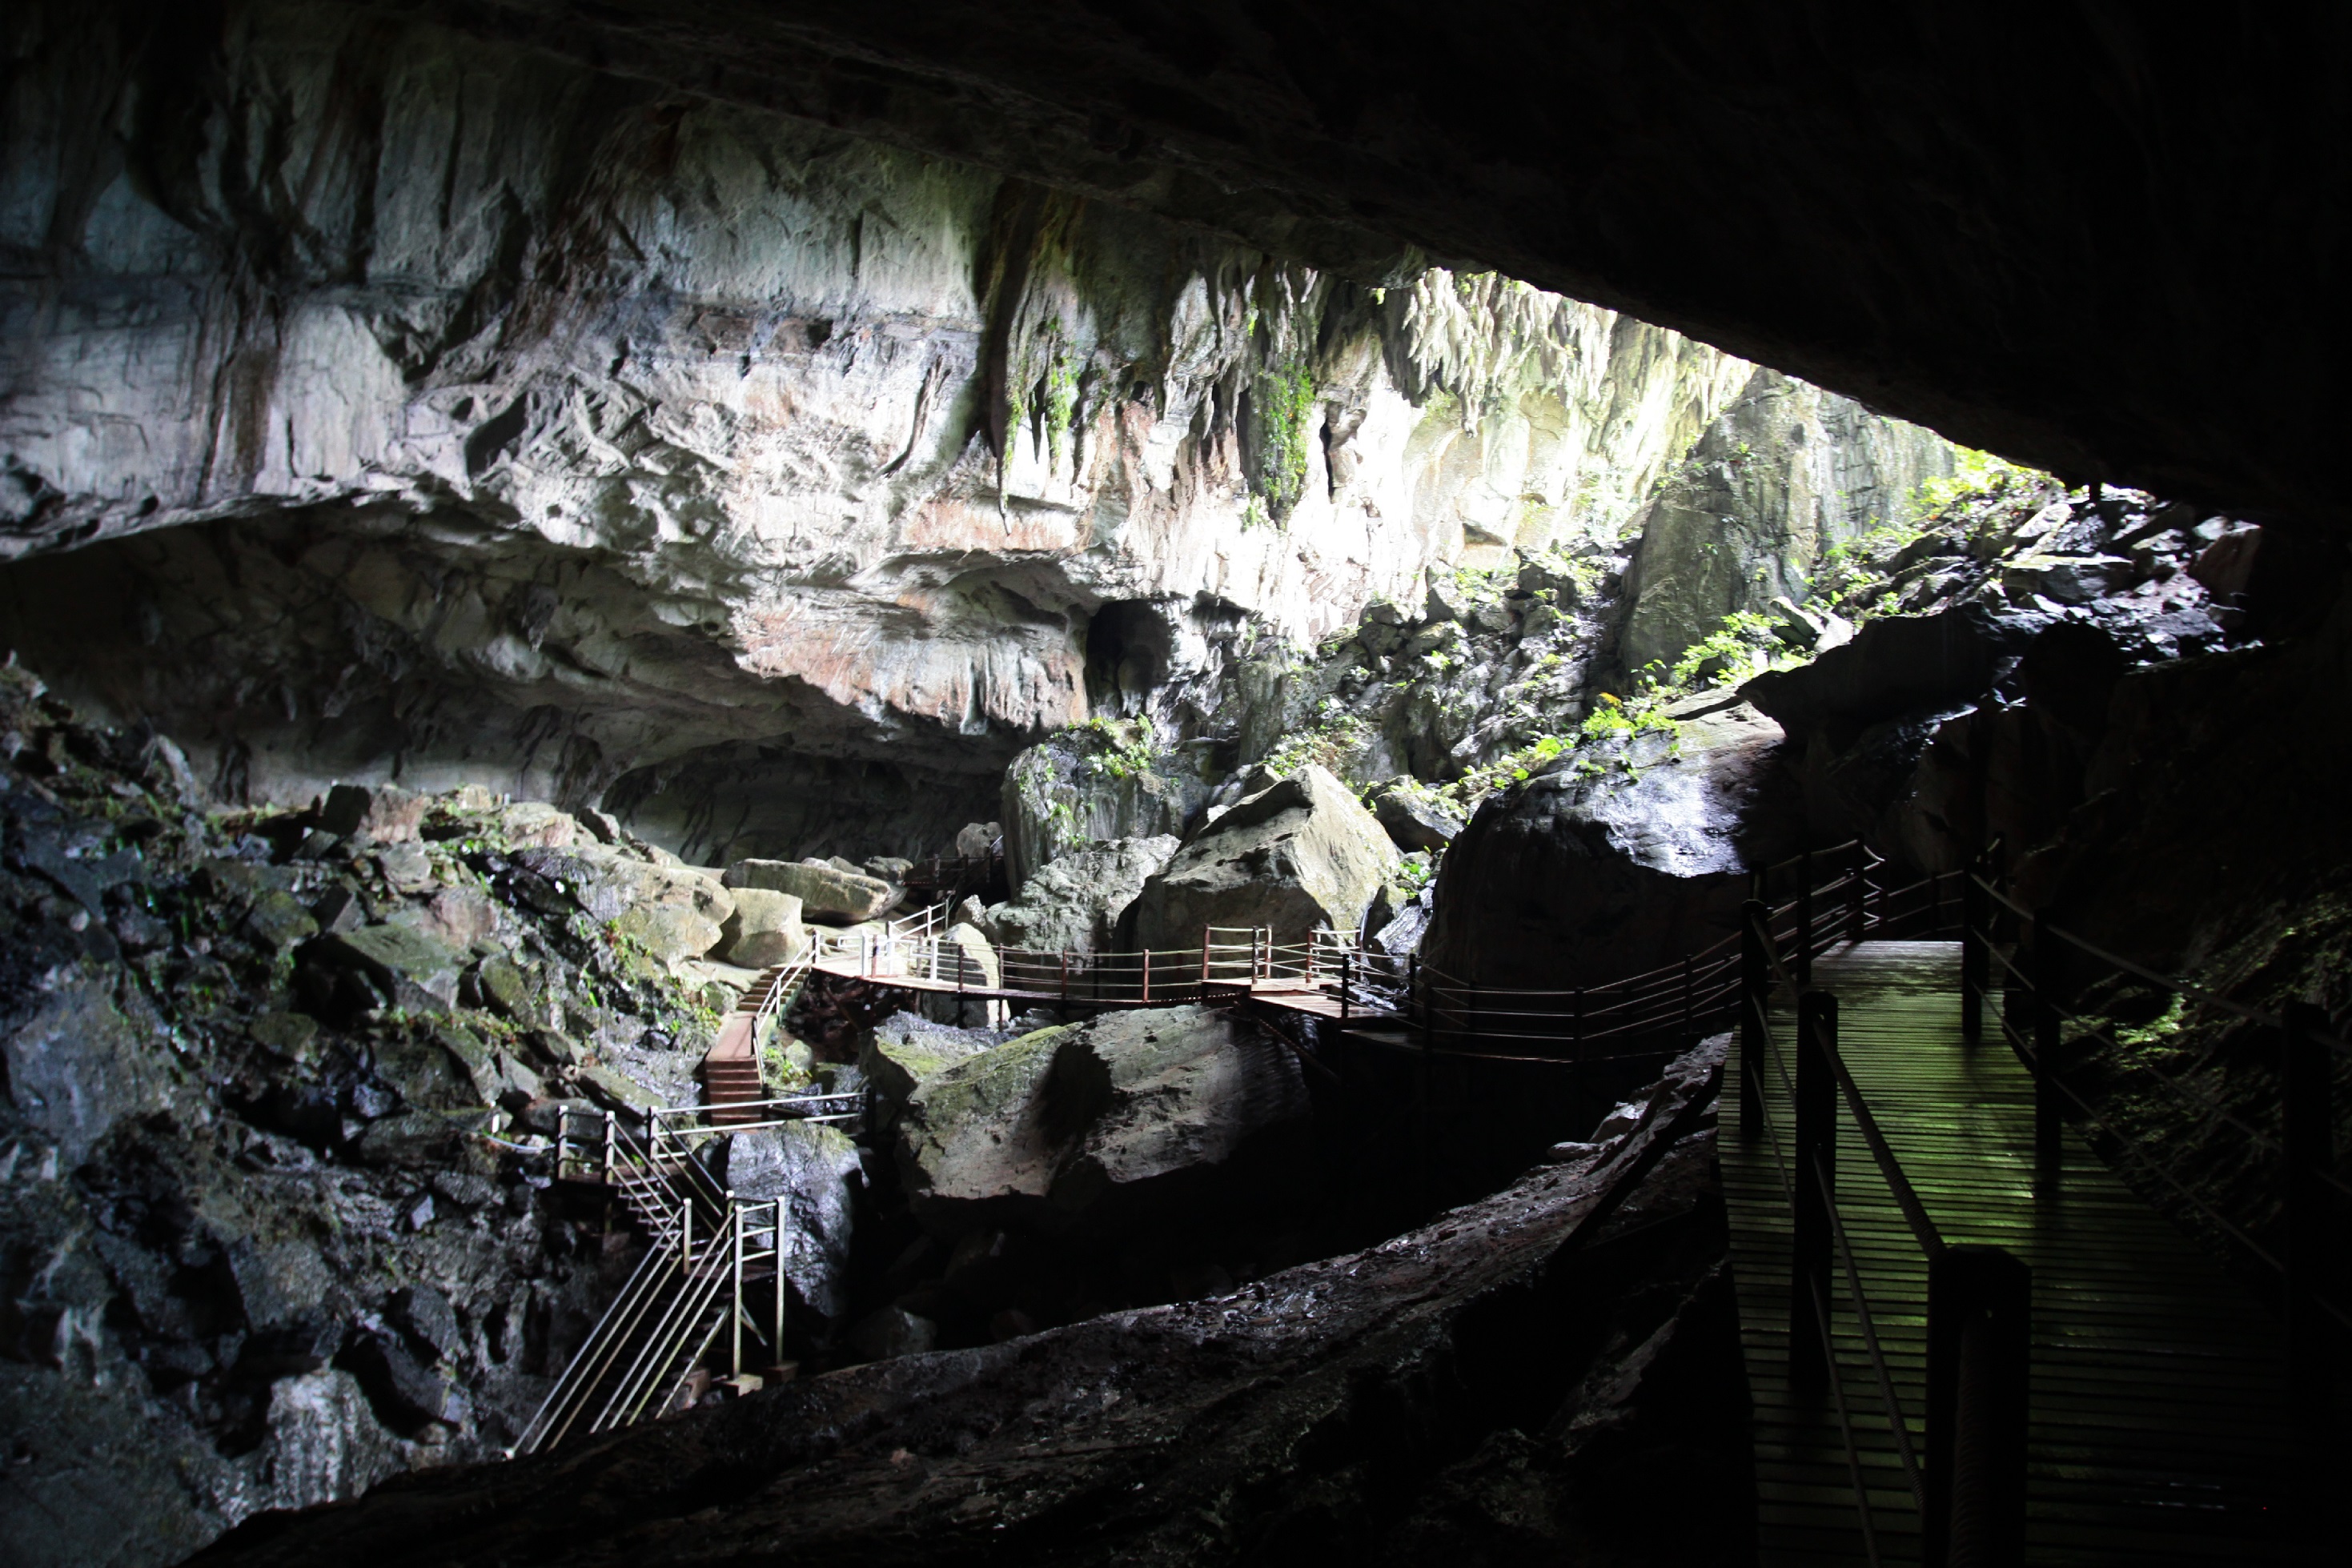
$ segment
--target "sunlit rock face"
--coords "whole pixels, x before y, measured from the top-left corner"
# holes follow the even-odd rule
[[[1640,538],[1629,570],[1620,658],[1628,671],[1673,662],[1732,612],[1764,612],[1779,596],[1801,602],[1811,597],[1811,578],[1825,552],[1875,530],[1911,524],[1922,484],[1953,473],[1954,449],[1932,431],[1874,414],[1851,401],[1770,371],[1760,369],[1628,525]]]
[[[824,831],[877,840],[813,806],[826,764],[887,759],[904,794],[965,804],[1021,745],[1099,708],[1197,722],[1245,622],[1304,639],[1350,622],[1369,599],[1414,592],[1423,567],[1615,523],[1746,378],[1746,366],[1680,337],[1501,280],[1431,272],[1386,290],[1339,280],[1170,223],[1046,193],[990,173],[514,48],[324,5],[249,5],[138,36],[118,16],[35,5],[14,15],[0,232],[6,252],[0,549],[26,559],[7,572],[5,635],[79,695],[173,727],[229,793],[305,795],[325,779],[398,770],[425,785],[505,769],[520,792],[627,806],[668,841],[716,857],[740,838],[781,853]]]

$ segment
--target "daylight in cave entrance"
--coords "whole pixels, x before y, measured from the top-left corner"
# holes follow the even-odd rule
[[[1247,1563],[2336,1563],[2346,1554],[2352,852],[2337,737],[2352,731],[2352,513],[2340,485],[2351,19],[2315,6],[2179,19],[2060,0],[2027,18],[1973,6],[1079,5],[20,0],[0,37],[0,1560],[11,1564]]]

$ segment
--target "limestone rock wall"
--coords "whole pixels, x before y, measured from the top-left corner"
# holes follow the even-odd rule
[[[1877,529],[1911,524],[1920,485],[1955,471],[1953,446],[1931,431],[1872,413],[1855,402],[1769,370],[1759,370],[1626,527],[1638,539],[1628,572],[1619,656],[1626,671],[1675,659],[1733,612],[1764,612],[1778,596],[1801,603],[1810,597],[1810,579],[1826,551]]]
[[[745,833],[772,853],[804,847],[818,763],[887,760],[906,793],[936,799],[997,769],[1024,743],[1098,709],[1197,720],[1244,621],[1308,640],[1416,582],[1425,564],[1617,518],[1741,382],[1746,367],[1672,334],[1501,281],[1433,272],[1395,289],[1365,288],[1173,224],[415,20],[303,0],[258,0],[170,16],[44,5],[12,11],[0,185],[1,552],[10,556],[0,633],[79,696],[171,728],[225,791],[275,798],[391,769],[425,785],[509,769],[519,792],[590,803],[614,789],[650,831],[710,857]]]

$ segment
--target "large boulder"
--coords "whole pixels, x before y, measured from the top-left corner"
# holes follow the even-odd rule
[[[761,969],[794,961],[808,947],[808,936],[802,921],[803,903],[796,895],[761,888],[743,887],[733,891],[734,909],[722,929],[725,961],[746,968]]]
[[[1882,617],[1864,625],[1850,642],[1793,669],[1759,674],[1740,687],[1741,697],[1793,736],[1822,738],[1841,749],[1869,726],[1921,712],[1968,706],[1987,694],[2015,664],[2030,641],[2051,623],[2049,617],[2026,612],[1999,612],[1972,602],[1927,615]]]
[[[1160,871],[1178,851],[1180,840],[1165,835],[1116,840],[1073,851],[1034,872],[1012,900],[988,908],[987,920],[999,943],[1005,947],[1050,952],[1097,952],[1110,947],[1120,918],[1151,875]]]
[[[1359,928],[1374,896],[1392,874],[1401,856],[1387,831],[1346,787],[1321,767],[1311,765],[1237,803],[1205,827],[1147,883],[1133,906],[1137,946],[1152,949],[1198,947],[1203,927],[1271,926],[1277,944],[1303,943],[1312,930]]]
[[[667,904],[633,904],[612,923],[616,933],[638,945],[665,966],[674,966],[703,956],[719,944],[724,927],[688,905]]]
[[[1743,702],[1711,693],[1678,705],[1679,735],[1643,733],[1612,757],[1574,753],[1524,783],[1486,800],[1439,868],[1433,919],[1420,949],[1423,966],[1456,979],[1488,986],[1550,988],[1606,982],[1663,965],[1733,932],[1752,870],[1795,852],[1801,829],[1793,780],[1778,766],[1781,728]]]
[[[428,798],[391,785],[371,787],[338,784],[329,791],[319,818],[323,831],[341,836],[362,835],[379,843],[416,840]]]
[[[914,1012],[901,1012],[877,1023],[859,1056],[857,1066],[871,1087],[877,1110],[886,1121],[895,1116],[918,1086],[963,1061],[1004,1042],[1004,1034],[943,1025]]]
[[[877,918],[899,899],[900,890],[880,879],[824,864],[753,859],[736,862],[726,869],[723,881],[729,889],[755,889],[792,894],[801,900],[803,918],[849,925]]]
[[[614,921],[631,909],[656,904],[686,909],[710,925],[716,933],[733,913],[734,897],[713,873],[668,860],[645,858],[633,851],[590,841],[562,848],[542,845],[520,850],[512,856],[513,862],[557,890],[594,918]]]
[[[943,1234],[1005,1225],[1048,1231],[1112,1228],[1199,1207],[1238,1194],[1218,1191],[1221,1181],[1241,1182],[1248,1159],[1284,1153],[1309,1113],[1297,1062],[1286,1045],[1247,1019],[1199,1006],[1109,1013],[1082,1024],[1039,1030],[954,1063],[918,1084],[907,1101],[897,1128],[897,1152],[904,1183],[919,1217]]]
[[[782,1198],[782,1248],[784,1274],[802,1301],[826,1319],[840,1320],[849,1306],[847,1274],[853,1231],[854,1206],[863,1179],[858,1149],[848,1134],[833,1125],[803,1122],[735,1134],[729,1139],[722,1178],[740,1199],[757,1202]]]

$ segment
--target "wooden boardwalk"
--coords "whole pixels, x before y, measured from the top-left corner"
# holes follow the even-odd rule
[[[1957,942],[1868,942],[1817,959],[1812,983],[1839,996],[1841,1052],[1946,1241],[2003,1245],[2033,1270],[2027,1562],[2032,1564],[2294,1563],[2341,1560],[2292,1544],[2287,1523],[2303,1462],[2286,1413],[2277,1333],[2272,1314],[2136,1196],[2068,1129],[2054,1185],[2038,1183],[2032,1149],[2032,1085],[1989,1018],[1984,1043],[1967,1047],[1959,1037]],[[1756,1443],[1760,1563],[1768,1566],[1866,1562],[1846,1457],[1831,1399],[1794,1396],[1786,1375],[1790,1214],[1770,1139],[1739,1127],[1737,1051],[1723,1094],[1722,1162]],[[1925,1441],[1925,1260],[1842,1103],[1836,1163],[1837,1202],[1915,1443]],[[1918,1521],[1840,1265],[1833,1264],[1832,1313],[1840,1383],[1857,1437],[1883,1562],[1919,1562]],[[1785,1082],[1767,1060],[1765,1105],[1786,1150],[1793,1129]],[[1793,1074],[1793,1010],[1783,997],[1773,1030],[1780,1062]]]

